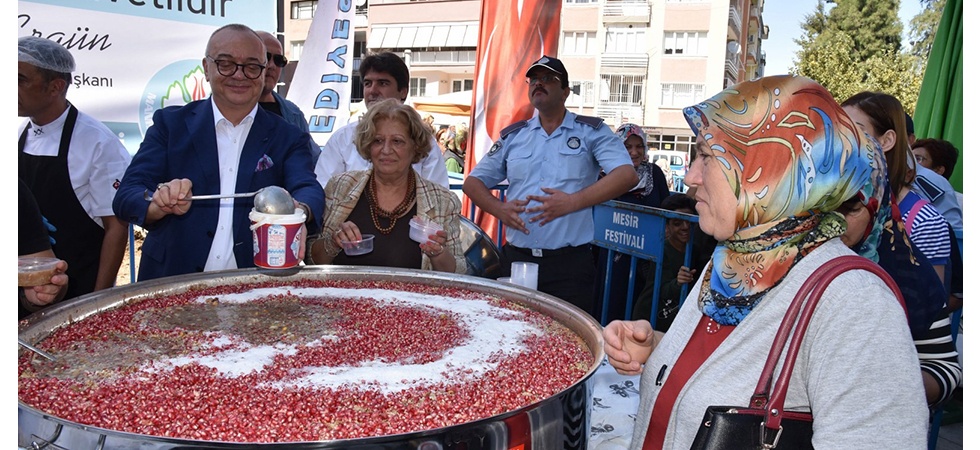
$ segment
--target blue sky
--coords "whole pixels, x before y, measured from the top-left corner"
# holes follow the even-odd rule
[[[763,16],[763,23],[769,26],[769,36],[767,40],[762,41],[762,48],[766,53],[766,75],[774,75],[786,73],[792,65],[798,47],[793,40],[798,38],[803,34],[800,25],[806,15],[814,12],[819,1],[815,0],[769,0],[764,3]],[[919,0],[900,0],[899,16],[904,25],[903,39],[907,39],[908,23],[921,9]]]

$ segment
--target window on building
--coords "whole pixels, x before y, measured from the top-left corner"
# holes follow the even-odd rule
[[[290,41],[290,51],[289,60],[294,61],[299,61],[301,57],[304,48],[305,40],[301,41]]]
[[[567,31],[563,33],[563,54],[570,55],[594,55],[596,52],[596,32],[571,31]]]
[[[569,84],[572,92],[567,101],[566,104],[570,106],[590,106],[595,104],[595,83],[592,81],[570,81]]]
[[[662,87],[661,107],[668,108],[681,108],[692,105],[704,99],[704,84],[680,83],[664,83]]]
[[[353,56],[356,58],[362,58],[368,54],[367,45],[367,41],[360,41],[354,40],[353,45]]]
[[[452,88],[452,92],[468,91],[473,89],[473,79],[466,79],[464,80],[453,80]]]
[[[426,80],[425,78],[410,78],[409,89],[409,96],[414,97],[425,97]]]
[[[610,103],[625,103],[637,105],[642,105],[643,101],[643,90],[644,76],[634,75],[602,74],[601,100]]]
[[[681,151],[686,152],[690,155],[695,146],[695,137],[687,135],[668,135],[653,133],[649,133],[647,138],[650,150]]]
[[[351,101],[355,102],[363,100],[364,96],[364,90],[361,77],[357,72],[353,72],[351,79]]]
[[[606,31],[606,43],[604,51],[608,53],[645,53],[646,46],[644,29],[624,27],[609,27]]]
[[[707,32],[703,31],[670,31],[664,33],[664,54],[669,55],[696,56],[707,56],[708,50]]]
[[[314,15],[317,5],[317,0],[305,0],[301,1],[295,1],[291,2],[291,19],[312,19]]]

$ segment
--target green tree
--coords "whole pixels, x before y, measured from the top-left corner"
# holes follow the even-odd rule
[[[830,91],[839,102],[859,91],[863,78],[861,72],[853,70],[840,70],[843,68],[854,67],[856,63],[855,56],[852,50],[854,44],[849,35],[839,31],[826,31],[818,37],[814,36],[813,41],[801,41],[801,48],[790,72],[794,74],[808,77],[818,82]]]
[[[911,52],[924,66],[930,54],[936,31],[946,4],[946,0],[923,0],[921,4],[923,5],[922,11],[911,19],[910,24],[909,36],[911,45]]]
[[[827,30],[838,30],[846,33],[851,36],[854,43],[853,49],[856,53],[857,60],[864,61],[876,56],[892,53],[897,53],[901,50],[902,36],[902,24],[898,16],[899,0],[836,0],[836,6],[828,12]]]
[[[808,77],[824,85],[840,102],[858,92],[867,90],[885,92],[893,95],[901,101],[909,113],[913,114],[921,82],[924,65],[917,64],[915,57],[901,50],[901,24],[897,16],[897,0],[837,0],[835,5],[828,13],[825,8],[825,0],[820,0],[813,14],[807,15],[802,23],[803,35],[795,41],[799,46],[791,73]]]

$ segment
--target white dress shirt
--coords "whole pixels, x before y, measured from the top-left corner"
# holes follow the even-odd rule
[[[254,106],[249,114],[236,126],[224,117],[212,100],[215,123],[220,185],[220,195],[235,194],[238,168],[242,149],[254,119],[258,106]],[[220,199],[217,226],[204,270],[209,271],[229,269],[236,269],[237,265],[233,251],[233,232],[232,227],[234,203],[234,198]]]

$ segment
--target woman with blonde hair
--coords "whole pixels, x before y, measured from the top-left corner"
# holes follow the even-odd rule
[[[432,152],[429,130],[416,111],[394,99],[387,99],[372,105],[357,125],[354,143],[360,156],[373,163],[369,170],[344,172],[331,178],[324,189],[326,200],[323,228],[319,236],[309,242],[307,263],[385,266],[463,273],[467,270],[459,233],[461,204],[456,194],[421,177],[411,166]],[[428,242],[417,243],[409,238],[410,222],[414,216],[420,216],[441,226],[443,230],[429,236]],[[366,234],[374,234],[374,251],[363,255],[349,256],[342,252],[343,242],[358,241]]]

